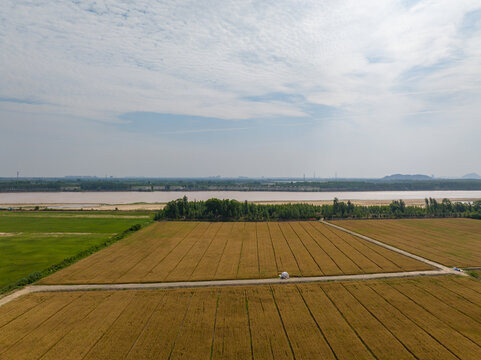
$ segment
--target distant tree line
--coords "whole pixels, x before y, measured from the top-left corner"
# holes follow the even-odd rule
[[[481,190],[481,180],[463,179],[459,180],[441,179],[384,181],[379,179],[363,180],[346,180],[284,181],[273,179],[164,179],[154,178],[150,179],[136,178],[69,178],[0,178],[0,192],[24,192],[39,191],[43,192],[56,191],[281,191],[302,192],[311,191],[315,192],[330,191],[412,191],[417,190],[421,191],[436,190]]]
[[[448,199],[444,199],[440,202],[432,198],[425,198],[425,207],[417,206],[407,206],[403,200],[397,200],[393,201],[388,205],[376,205],[368,206],[354,205],[349,200],[346,204],[335,198],[332,205],[322,205],[322,216],[329,219],[336,218],[401,218],[424,217],[475,217],[481,214],[481,201],[469,202],[452,202]]]
[[[210,199],[206,201],[190,201],[185,197],[170,202],[160,211],[155,216],[155,220],[213,220],[221,221],[238,220],[243,221],[288,220],[300,220],[325,218],[330,219],[357,218],[361,219],[372,218],[402,218],[425,217],[464,217],[481,218],[481,201],[469,202],[455,202],[445,199],[439,202],[434,199],[425,199],[425,206],[407,206],[403,200],[397,200],[388,205],[370,206],[355,205],[349,201],[343,202],[335,198],[333,204],[319,205],[314,205],[302,203],[265,205],[231,200]]]
[[[321,206],[317,206],[306,204],[301,204],[263,205],[246,202],[241,202],[234,200],[222,200],[214,198],[206,201],[190,201],[185,197],[170,202],[159,212],[155,215],[155,220],[168,219],[203,220],[248,220],[252,221],[269,220],[306,219],[319,219],[321,216]]]

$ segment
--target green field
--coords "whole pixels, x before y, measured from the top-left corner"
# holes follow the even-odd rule
[[[143,224],[150,221],[150,216],[146,214],[116,215],[111,213],[83,212],[0,212],[0,289],[19,280],[32,273],[43,270],[65,259],[104,242],[116,234],[121,233],[135,224]]]

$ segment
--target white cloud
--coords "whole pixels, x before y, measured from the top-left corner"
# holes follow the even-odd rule
[[[227,120],[282,117],[309,117],[303,101],[266,100],[253,102],[247,97],[281,93],[300,95],[311,103],[337,107],[339,115],[312,115],[317,123],[338,121],[339,126],[348,123],[367,139],[372,139],[372,131],[396,129],[399,134],[412,135],[412,114],[440,114],[438,122],[449,122],[470,133],[481,130],[481,125],[471,120],[478,113],[481,90],[481,35],[480,28],[462,32],[464,15],[481,7],[478,1],[425,0],[408,7],[403,1],[233,1],[97,1],[3,0],[0,5],[0,126],[16,112],[30,119],[54,116],[76,124],[78,119],[90,119],[102,122],[119,122],[119,114],[142,111],[215,117]],[[450,129],[439,126],[438,136],[449,136]],[[35,99],[33,104],[7,101],[9,99]],[[347,131],[346,141],[356,141],[356,135]]]

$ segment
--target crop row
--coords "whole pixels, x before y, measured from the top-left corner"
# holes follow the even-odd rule
[[[353,359],[478,359],[481,352],[481,284],[473,279],[446,277],[357,282],[247,287],[184,289],[180,290],[95,292],[31,294],[0,308],[0,359],[30,358],[35,359],[97,359],[114,358],[141,359],[158,358],[217,359],[226,358],[249,359]]]
[[[279,272],[286,271],[293,276],[314,276],[421,270],[428,269],[427,265],[365,241],[361,239],[317,222],[287,222],[251,223],[247,222],[227,223],[164,222],[154,224],[140,232],[42,281],[47,284],[60,283],[117,283],[224,279],[262,278],[275,277]]]
[[[472,267],[481,265],[481,221],[477,220],[457,218],[458,219],[413,219],[391,220],[356,220],[334,221],[336,224],[376,239],[449,266]]]

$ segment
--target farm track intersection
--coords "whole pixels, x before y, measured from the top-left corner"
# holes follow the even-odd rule
[[[126,358],[131,359],[161,358],[214,359],[232,358],[245,359],[439,359],[478,359],[481,352],[481,283],[470,278],[450,276],[427,277],[404,279],[381,279],[361,281],[252,286],[169,289],[156,291],[133,290],[117,291],[42,292],[29,294],[0,308],[0,359],[57,359],[61,358],[84,359]]]
[[[218,359],[222,358],[269,359],[308,359],[321,357],[327,359],[478,359],[481,352],[481,283],[440,264],[361,236],[360,240],[420,263],[433,270],[425,270],[295,277],[288,280],[273,278],[233,279],[202,281],[174,281],[153,283],[73,284],[32,285],[0,299],[0,359],[53,359],[65,357],[83,359],[122,358]],[[239,260],[236,264],[220,263],[216,266],[230,272],[233,266],[255,269],[250,258],[242,258],[242,250],[251,251],[256,247],[230,247]],[[348,236],[359,236],[347,230]]]
[[[220,223],[198,222],[166,222],[156,223],[113,245],[39,281],[40,285],[77,284],[100,284],[155,283],[193,281],[257,279],[276,278],[280,272],[286,271],[293,277],[316,277],[338,275],[348,275],[405,272],[432,270],[440,267],[396,252],[320,222],[263,222],[259,223],[247,222]]]
[[[0,306],[8,303],[24,295],[39,292],[56,292],[77,291],[100,290],[137,290],[162,289],[213,287],[263,285],[287,284],[341,281],[368,280],[377,279],[402,278],[424,276],[455,275],[466,276],[466,274],[455,271],[443,265],[389,245],[330,223],[321,221],[325,225],[330,226],[362,239],[403,255],[437,268],[436,270],[394,272],[367,274],[322,276],[312,277],[292,277],[289,279],[280,279],[276,278],[264,279],[237,279],[221,280],[199,281],[187,281],[147,283],[124,283],[102,284],[66,284],[44,285],[31,285],[10,294],[0,299]]]

